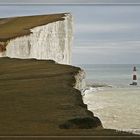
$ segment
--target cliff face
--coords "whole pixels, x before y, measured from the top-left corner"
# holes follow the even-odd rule
[[[7,46],[2,45],[5,43],[1,42],[0,44],[1,44],[0,48],[1,48],[0,56],[2,57],[7,56],[13,58],[23,58],[21,59],[28,58],[45,59],[49,59],[54,60],[59,63],[68,64],[70,64],[71,58],[71,54],[72,38],[73,38],[72,34],[73,30],[72,29],[72,16],[69,14],[65,14],[63,15],[63,19],[62,21],[62,17],[56,21],[54,20],[47,24],[34,27],[30,29],[30,34],[18,36],[14,38],[7,40],[6,45]]]

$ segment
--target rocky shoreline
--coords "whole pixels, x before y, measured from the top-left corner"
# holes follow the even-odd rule
[[[26,60],[5,58],[0,58],[0,97],[0,135],[7,135],[35,136],[39,135],[40,136],[44,135],[47,136],[107,136],[135,136],[129,133],[121,132],[114,130],[103,129],[101,121],[90,112],[87,107],[83,102],[81,93],[78,89],[82,87],[81,81],[83,80],[84,74],[80,68],[68,65],[64,65],[58,64],[51,60],[40,60],[30,59]],[[76,87],[77,89],[73,88]]]

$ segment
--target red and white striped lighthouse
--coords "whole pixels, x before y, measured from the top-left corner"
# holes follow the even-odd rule
[[[132,84],[129,85],[137,85],[137,76],[136,71],[136,67],[134,65],[133,72],[133,79]]]

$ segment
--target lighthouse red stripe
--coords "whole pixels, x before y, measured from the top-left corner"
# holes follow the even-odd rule
[[[133,80],[137,80],[137,76],[135,75],[133,75]]]

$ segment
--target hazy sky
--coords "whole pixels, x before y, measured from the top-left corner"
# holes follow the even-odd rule
[[[23,15],[44,14],[62,12],[71,12],[74,17],[74,27],[75,31],[74,35],[73,56],[72,62],[75,64],[78,63],[94,63],[98,64],[107,63],[129,63],[133,64],[136,63],[140,63],[140,5],[122,5],[124,6],[118,5],[114,6],[102,5],[81,6],[67,5],[60,6],[52,5],[31,6],[27,6],[0,6],[0,17]]]
[[[140,3],[140,0],[0,0],[1,3]]]

